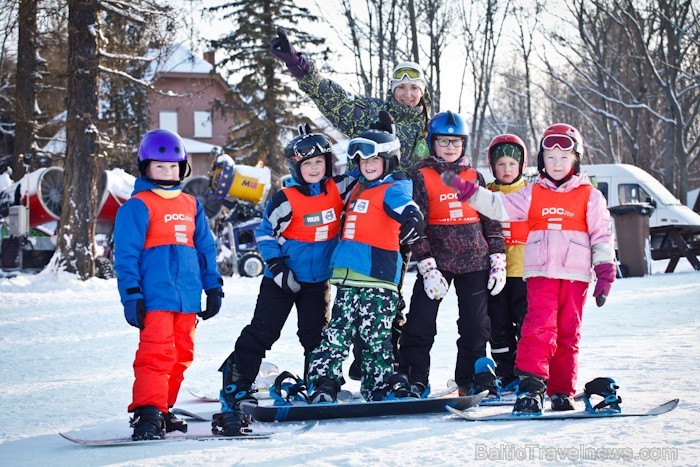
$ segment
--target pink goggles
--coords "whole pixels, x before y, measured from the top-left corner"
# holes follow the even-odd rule
[[[572,138],[566,135],[558,134],[551,134],[553,135],[548,135],[542,139],[541,145],[543,149],[548,150],[555,149],[553,148],[558,147],[564,151],[575,150],[577,146],[576,141]]]

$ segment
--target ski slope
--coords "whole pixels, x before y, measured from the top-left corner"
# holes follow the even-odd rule
[[[669,414],[645,419],[632,419],[537,422],[466,422],[451,414],[323,422],[308,433],[241,442],[203,442],[191,441],[110,448],[86,448],[69,443],[56,433],[102,424],[123,423],[127,433],[133,359],[139,332],[124,321],[115,280],[92,279],[83,283],[66,274],[41,273],[0,280],[0,466],[32,465],[70,466],[107,465],[385,465],[495,465],[507,460],[534,465],[555,465],[565,462],[596,464],[612,461],[633,464],[654,460],[660,465],[697,465],[700,461],[700,432],[696,425],[700,416],[698,364],[700,357],[700,275],[682,259],[675,274],[663,274],[666,262],[655,262],[653,275],[616,281],[605,307],[597,308],[591,296],[586,303],[579,366],[579,387],[596,376],[613,376],[619,384],[623,410],[642,410],[677,396],[681,399],[679,407]],[[219,364],[229,355],[242,327],[249,323],[257,297],[259,278],[225,277],[225,298],[221,314],[197,327],[195,362],[187,373],[177,406],[196,412],[215,410],[216,405],[196,401],[187,391],[188,385],[216,390],[220,384]],[[431,385],[441,387],[452,376],[456,349],[456,295],[450,290],[440,309],[437,340],[432,353]],[[279,341],[266,358],[297,374],[302,374],[302,349],[296,338],[296,315],[292,314]],[[405,294],[410,296],[416,273],[406,275]],[[358,382],[351,382],[347,388],[357,390]]]

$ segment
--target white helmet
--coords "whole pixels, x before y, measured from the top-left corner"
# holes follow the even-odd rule
[[[407,61],[397,64],[392,72],[390,80],[392,93],[398,85],[405,83],[409,83],[418,85],[424,93],[427,84],[422,70],[418,64],[414,62]]]

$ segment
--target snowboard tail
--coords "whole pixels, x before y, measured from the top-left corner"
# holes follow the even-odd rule
[[[673,399],[650,409],[644,412],[624,412],[602,411],[597,412],[579,411],[556,412],[546,411],[541,415],[513,415],[511,412],[492,415],[479,415],[475,412],[471,411],[467,412],[450,407],[446,407],[448,411],[466,420],[473,421],[532,421],[582,419],[604,418],[627,417],[634,417],[655,416],[667,413],[675,409],[679,403],[679,399]]]

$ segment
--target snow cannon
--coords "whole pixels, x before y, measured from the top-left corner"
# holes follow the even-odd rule
[[[116,217],[117,210],[130,198],[135,182],[135,177],[121,169],[104,170],[98,179],[97,186],[98,201],[97,210],[97,220],[96,233],[110,233]]]
[[[210,172],[211,194],[212,198],[222,200],[227,196],[257,204],[263,202],[268,194],[271,182],[271,170],[260,163],[256,166],[236,165],[231,157],[225,154],[220,154],[214,158]]]
[[[39,168],[27,174],[18,182],[11,185],[0,192],[0,213],[9,212],[10,206],[17,205],[28,206],[29,216],[29,229],[42,224],[59,220],[61,215],[61,207],[64,187],[63,168],[57,167]]]

